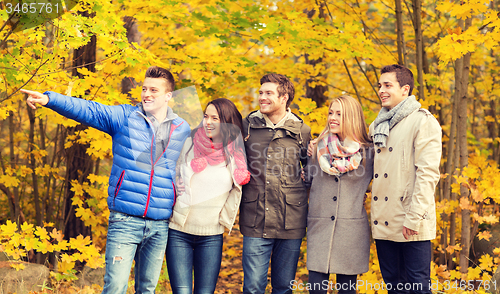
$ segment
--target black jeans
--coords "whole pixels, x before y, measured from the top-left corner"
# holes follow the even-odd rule
[[[356,289],[357,275],[350,275],[336,274],[336,283],[329,282],[329,273],[322,273],[313,271],[309,271],[309,276],[308,281],[310,285],[311,289],[309,292],[311,294],[326,294],[328,289],[336,289],[341,294],[356,294]]]
[[[381,272],[389,294],[404,293],[432,293],[430,290],[430,278],[431,246],[431,241],[396,242],[385,240],[375,240],[380,267]]]

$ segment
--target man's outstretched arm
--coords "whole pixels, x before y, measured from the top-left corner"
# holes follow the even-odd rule
[[[28,94],[27,103],[31,108],[35,109],[39,105],[47,107],[66,117],[95,128],[111,135],[119,129],[124,120],[124,105],[116,106],[109,106],[94,101],[90,101],[83,99],[71,97],[52,92],[39,93],[39,92],[21,89],[21,92]]]

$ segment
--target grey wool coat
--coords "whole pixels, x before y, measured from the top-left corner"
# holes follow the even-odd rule
[[[307,220],[307,269],[313,271],[324,273],[330,273],[350,275],[360,274],[368,271],[369,267],[370,233],[369,223],[363,201],[368,186],[373,176],[373,167],[374,149],[370,147],[362,150],[363,158],[360,165],[357,169],[338,176],[329,175],[321,170],[316,159],[312,159],[305,169],[307,183],[312,181],[309,199],[309,208]]]

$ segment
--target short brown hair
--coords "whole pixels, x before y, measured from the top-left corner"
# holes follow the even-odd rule
[[[165,79],[167,87],[167,92],[171,92],[174,91],[175,87],[175,81],[173,75],[167,70],[163,68],[156,66],[152,66],[147,69],[145,76],[147,78],[161,78]]]
[[[295,92],[293,83],[285,76],[280,74],[272,73],[264,75],[260,80],[261,85],[265,83],[273,83],[278,84],[277,90],[278,92],[278,96],[280,97],[286,95],[284,94],[288,94],[288,99],[286,105],[287,109],[289,107],[294,98],[294,96]]]
[[[401,87],[408,85],[410,86],[409,94],[407,95],[412,95],[412,91],[414,87],[414,78],[412,72],[407,68],[403,66],[396,64],[392,64],[394,65],[388,65],[382,68],[381,73],[381,74],[394,72],[396,75],[396,79]]]

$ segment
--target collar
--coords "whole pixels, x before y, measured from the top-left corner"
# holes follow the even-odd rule
[[[166,121],[170,121],[175,119],[179,116],[178,115],[174,113],[172,109],[169,106],[167,109],[167,115],[164,121],[158,123],[162,123]],[[139,103],[135,105],[139,108],[140,112],[144,114],[150,121],[155,122],[157,121],[155,117],[154,116],[150,114],[145,112],[143,108],[142,103],[139,102]]]
[[[300,133],[300,129],[303,123],[303,121],[288,108],[287,113],[283,119],[275,125],[268,119],[266,115],[261,113],[259,109],[249,114],[247,118],[249,122],[249,127],[256,128],[265,128],[278,129],[278,128],[286,130],[296,134]]]
[[[290,108],[288,108],[285,115],[279,122],[275,124],[271,121],[267,115],[262,113],[258,110],[250,114],[250,118],[255,117],[265,121],[266,125],[266,127],[274,129],[277,128],[284,127],[286,122],[288,122],[288,120],[297,121],[301,122],[299,118],[297,117],[292,113]]]

